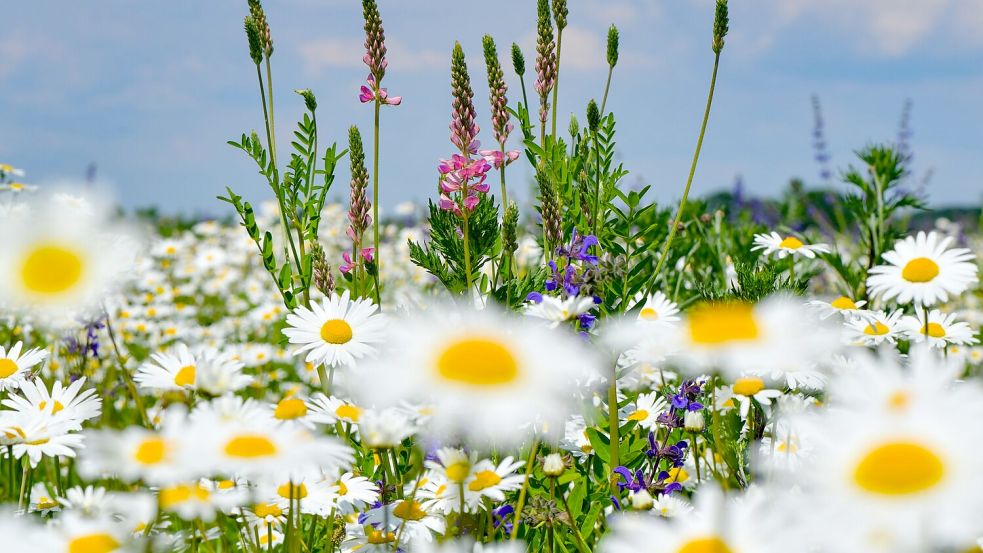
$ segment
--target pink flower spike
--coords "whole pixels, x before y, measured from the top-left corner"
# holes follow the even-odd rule
[[[374,93],[366,86],[362,85],[361,88],[361,92],[359,96],[359,100],[363,103],[365,103],[373,101],[375,97]]]
[[[366,262],[372,262],[374,254],[374,248],[368,247],[361,250],[360,254]]]
[[[480,200],[480,196],[468,196],[464,201],[464,207],[469,211],[473,211],[478,204]]]

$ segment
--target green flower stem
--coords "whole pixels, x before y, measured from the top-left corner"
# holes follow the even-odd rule
[[[374,105],[374,135],[373,140],[374,146],[373,161],[373,252],[376,266],[376,270],[373,276],[376,290],[376,301],[381,310],[379,277],[381,266],[379,226],[379,180],[378,176],[379,170],[379,146],[380,124],[380,115],[381,101],[377,96]]]
[[[513,543],[517,539],[520,519],[522,511],[525,505],[528,488],[529,480],[532,473],[537,451],[539,446],[539,440],[537,436],[533,441],[528,458],[526,462],[526,467],[523,482],[517,502],[513,519],[513,527],[510,539]]]
[[[617,363],[615,362],[612,367],[608,390],[609,455],[610,461],[610,466],[612,470],[619,465],[620,459],[619,421],[618,412],[617,389]],[[616,476],[612,472],[611,483],[612,493],[617,493]]]
[[[603,117],[605,113],[605,108],[611,82],[613,70],[613,66],[609,65],[609,70],[607,76],[600,112],[601,116]]]
[[[669,234],[660,259],[652,275],[650,285],[654,285],[662,267],[666,261],[686,204],[698,162],[707,125],[711,107],[719,65],[720,55],[718,51],[715,56],[710,86],[705,110],[691,167],[676,216],[670,229]]]
[[[467,216],[464,216],[462,223],[465,269],[466,273],[467,293],[470,296],[473,284],[471,265],[469,237],[469,221]]]
[[[553,100],[551,120],[551,134],[555,139],[556,135],[556,130],[557,108],[560,70],[560,65],[562,41],[562,28],[558,30],[557,37],[556,62],[556,72],[553,89]]]

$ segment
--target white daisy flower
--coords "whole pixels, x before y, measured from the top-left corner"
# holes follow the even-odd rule
[[[349,291],[345,290],[341,296],[335,294],[319,303],[313,302],[311,308],[299,307],[286,316],[288,327],[282,330],[291,344],[300,345],[295,354],[307,352],[305,361],[334,367],[341,366],[353,366],[357,360],[374,353],[376,349],[374,345],[383,341],[386,321],[383,315],[377,312],[378,307],[366,298],[350,300]]]
[[[79,430],[84,421],[97,417],[101,414],[102,399],[96,395],[96,390],[92,388],[80,391],[86,381],[86,377],[81,377],[65,388],[59,380],[53,383],[50,393],[44,382],[39,379],[23,383],[20,390],[23,395],[11,394],[1,403],[15,411],[27,414],[42,413],[50,417],[53,423],[65,422],[71,430]]]
[[[19,341],[8,350],[0,344],[0,391],[15,389],[23,383],[31,368],[44,360],[49,355],[46,350],[35,348],[22,352],[23,342]]]
[[[151,361],[143,362],[132,379],[143,388],[166,391],[173,390],[194,389],[197,379],[197,361],[186,344],[178,343],[168,352],[151,354]]]
[[[644,302],[638,312],[638,321],[661,323],[675,323],[679,321],[679,310],[677,304],[669,299],[662,291],[658,291],[653,294],[644,297]]]
[[[810,259],[815,258],[817,253],[830,253],[829,245],[823,243],[811,244],[806,244],[798,238],[791,235],[782,236],[775,231],[768,234],[754,234],[754,243],[750,251],[762,251],[763,255],[773,255],[778,259],[783,259],[789,256],[801,256]]]
[[[333,424],[337,421],[352,424],[356,424],[360,422],[361,416],[363,410],[359,407],[351,402],[335,397],[328,397],[321,393],[315,393],[308,402],[308,406],[311,412],[312,420],[319,423],[326,424]]]
[[[622,420],[629,421],[637,421],[639,427],[648,430],[654,430],[657,424],[657,417],[667,409],[668,403],[660,392],[652,391],[654,392],[639,394],[633,404],[622,409],[621,416]]]
[[[528,316],[545,320],[550,323],[550,326],[555,327],[564,322],[574,320],[580,315],[593,309],[596,305],[592,297],[571,296],[565,299],[552,296],[542,296],[539,302],[527,302],[523,311]]]
[[[818,312],[820,319],[824,320],[836,314],[843,316],[846,320],[852,317],[863,317],[869,315],[868,311],[861,308],[868,303],[865,300],[855,301],[846,296],[840,296],[830,301],[816,300],[810,301],[806,304]]]
[[[356,476],[351,472],[344,472],[335,483],[339,512],[343,514],[350,514],[362,509],[366,506],[374,504],[379,499],[379,487],[375,482],[363,476]]]
[[[909,334],[907,329],[902,323],[903,310],[896,310],[890,314],[882,311],[870,311],[870,317],[854,318],[844,322],[845,330],[844,339],[848,344],[870,346],[876,346],[886,342],[894,345],[898,339],[906,339]]]
[[[920,232],[914,237],[910,236],[895,243],[894,249],[882,255],[888,265],[879,265],[870,270],[867,285],[872,294],[886,301],[893,299],[902,304],[912,302],[917,305],[929,306],[948,300],[950,296],[957,296],[978,280],[974,254],[967,248],[948,248],[954,238],[941,236],[935,232]]]
[[[907,330],[912,339],[916,342],[926,342],[930,345],[937,348],[944,348],[950,344],[963,345],[970,345],[978,343],[975,334],[968,324],[964,322],[957,322],[955,313],[944,314],[938,310],[930,310],[927,315],[921,306],[916,305],[915,316],[905,316],[901,323]]]

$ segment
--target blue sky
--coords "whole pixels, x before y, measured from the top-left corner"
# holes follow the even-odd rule
[[[5,29],[0,39],[0,159],[27,170],[27,183],[56,184],[82,179],[90,162],[98,166],[98,178],[127,207],[157,205],[170,212],[222,213],[224,208],[212,198],[228,185],[252,200],[266,198],[268,191],[248,160],[224,142],[263,125],[254,70],[248,57],[242,27],[246,0],[95,1],[35,0],[5,6]],[[930,200],[934,205],[979,204],[983,189],[983,0],[743,0],[731,2],[731,30],[723,56],[713,114],[694,186],[697,194],[728,188],[739,175],[750,192],[765,195],[779,192],[792,176],[819,182],[811,145],[813,93],[821,98],[834,166],[852,163],[852,151],[871,141],[894,141],[904,100],[911,100],[915,176],[931,171]],[[605,74],[604,35],[612,22],[621,28],[622,48],[609,102],[619,119],[619,155],[631,173],[627,182],[653,184],[658,199],[670,202],[681,193],[696,137],[712,63],[710,48],[712,0],[570,0],[570,25],[564,36],[559,111],[563,121],[602,93]],[[523,46],[530,68],[533,64],[535,1],[379,0],[390,51],[386,87],[405,98],[402,106],[383,112],[381,179],[384,209],[404,200],[425,200],[434,189],[436,160],[452,152],[446,131],[450,114],[449,59],[454,40],[460,40],[468,55],[483,138],[491,143],[481,35],[493,34],[504,57],[511,41]],[[371,109],[355,99],[366,72],[361,62],[361,3],[355,0],[266,0],[275,45],[274,64],[278,136],[285,137],[303,105],[292,89],[310,87],[319,99],[319,122],[328,140],[343,141],[351,123],[370,135]],[[524,191],[529,172],[525,166],[511,171],[513,188]],[[511,99],[519,95],[517,80],[506,61]],[[334,195],[347,194],[345,168]]]

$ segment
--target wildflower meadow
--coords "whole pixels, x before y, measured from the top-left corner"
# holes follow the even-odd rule
[[[321,552],[831,553],[979,551],[983,530],[983,355],[978,223],[937,218],[913,180],[909,152],[902,141],[859,144],[853,161],[827,171],[840,192],[796,191],[771,201],[696,193],[703,141],[713,128],[719,68],[728,63],[729,1],[706,2],[704,23],[690,33],[705,53],[705,109],[691,121],[698,133],[688,174],[672,180],[679,203],[656,203],[650,185],[631,185],[617,149],[619,117],[644,117],[644,110],[616,114],[607,97],[619,84],[619,29],[599,22],[607,40],[595,98],[563,81],[570,0],[537,0],[515,20],[535,34],[535,50],[485,37],[447,45],[447,154],[433,161],[431,201],[379,214],[400,172],[379,141],[395,111],[414,108],[386,79],[401,68],[387,63],[386,2],[362,0],[365,81],[344,106],[319,105],[315,90],[288,88],[276,78],[277,2],[242,1],[242,56],[252,61],[258,129],[229,128],[229,143],[267,192],[258,196],[229,185],[210,205],[226,219],[155,218],[126,213],[108,196],[30,184],[31,167],[0,164],[0,550],[6,553],[217,552]],[[329,137],[318,123],[358,110],[371,113],[374,124]],[[292,131],[284,135],[273,95],[304,108]],[[554,110],[560,97],[578,109],[571,119]],[[489,98],[476,97],[471,83],[488,81]]]

